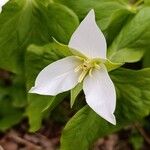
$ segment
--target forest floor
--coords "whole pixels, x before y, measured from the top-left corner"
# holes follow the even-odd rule
[[[21,123],[23,124],[18,125],[11,129],[6,132],[5,134],[3,133],[0,134],[0,150],[59,150],[61,132],[63,127],[56,123],[48,123],[41,128],[38,132],[32,134],[27,132],[27,126],[25,122]],[[124,129],[119,132],[97,140],[93,146],[92,150],[137,150],[133,146],[130,139],[131,133],[131,127],[127,127],[129,128]],[[146,139],[143,143],[143,146],[138,150],[150,150],[150,145],[146,140],[150,139]],[[146,136],[141,133],[142,135],[140,136]],[[143,138],[147,138],[149,137],[145,137]]]

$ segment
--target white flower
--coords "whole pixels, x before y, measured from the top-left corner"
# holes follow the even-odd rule
[[[0,0],[0,14],[2,10],[2,6],[6,4],[9,0]]]
[[[114,85],[109,76],[105,64],[106,60],[107,62],[106,53],[107,47],[105,38],[103,34],[96,24],[94,10],[91,10],[73,34],[71,38],[69,43],[69,47],[79,51],[78,52],[82,55],[76,56],[70,56],[63,59],[57,61],[49,65],[40,72],[35,82],[35,86],[30,90],[30,93],[37,93],[43,95],[56,95],[63,92],[67,91],[75,87],[78,83],[83,82],[83,89],[86,97],[86,101],[89,106],[99,115],[111,123],[115,125],[116,121],[114,114],[115,109],[116,105],[116,93]]]

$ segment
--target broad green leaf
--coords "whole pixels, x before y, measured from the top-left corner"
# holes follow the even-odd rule
[[[117,94],[118,99],[117,100],[117,107],[115,113],[115,114],[117,121],[117,125],[115,126],[112,125],[103,119],[87,106],[83,108],[69,121],[64,129],[61,140],[61,150],[86,150],[90,148],[90,147],[97,138],[102,137],[115,131],[117,131],[123,127],[127,125],[135,122],[146,116],[150,113],[150,69],[145,69],[138,71],[134,71],[126,69],[119,69],[121,70],[116,70],[111,73],[111,77],[114,83],[115,83]]]
[[[44,110],[46,109],[50,102],[52,102],[52,104],[55,99],[55,97],[45,96],[34,95],[30,95],[29,98],[30,102],[29,100],[29,104],[26,110],[26,115],[28,116],[29,120],[30,128],[30,132],[34,132],[38,130],[39,129],[40,129],[42,122],[43,117],[44,119],[45,112]]]
[[[26,71],[27,87],[28,91],[33,86],[36,78],[39,72],[45,67],[51,63],[63,57],[67,54],[64,49],[60,48],[61,47],[55,44],[51,43],[44,46],[38,46],[32,45],[28,48],[25,59],[26,65]],[[42,119],[43,119],[44,115],[47,111],[52,111],[63,99],[66,95],[63,94],[63,95],[55,97],[49,96],[44,96],[33,94],[29,94],[28,97],[28,103],[29,103],[26,110],[26,115],[28,116],[30,125],[30,131],[35,132],[33,131],[37,131],[40,128]]]
[[[138,49],[126,48],[126,47],[122,49],[117,51],[114,55],[115,56],[110,56],[110,59],[114,61],[121,62],[126,62],[131,63],[139,61],[143,56],[145,51],[145,50]]]
[[[85,106],[79,111],[75,114],[67,124],[64,129],[62,133],[61,142],[61,146],[60,150],[77,150],[75,149],[82,150],[86,150],[90,149],[90,145],[93,144],[94,140],[95,140],[99,137],[104,135],[108,133],[105,132],[112,132],[112,125],[110,128],[110,126],[107,122],[103,120],[93,111],[87,106]],[[113,132],[115,130],[114,128]]]
[[[70,8],[79,16],[80,20],[82,20],[87,14],[91,9],[94,9],[96,13],[96,19],[98,24],[102,30],[104,32],[107,39],[107,43],[108,45],[113,41],[114,37],[118,34],[120,30],[124,25],[128,19],[129,17],[134,16],[135,12],[134,10],[133,12],[131,5],[128,0],[88,0],[88,3],[87,0],[55,0],[59,2],[60,2],[65,5],[66,5]]]
[[[82,90],[82,85],[83,87],[82,83],[79,83],[78,85],[74,87],[71,91],[70,103],[71,107],[72,108],[74,104],[77,97]]]
[[[132,62],[140,60],[144,53],[145,49],[150,46],[149,40],[150,38],[150,27],[149,29],[150,21],[150,7],[146,7],[146,8],[141,9],[138,13],[129,23],[125,25],[117,37],[109,48],[108,53],[108,58],[113,62]]]
[[[33,43],[35,44],[42,45],[47,43],[52,40],[52,37],[62,42],[67,43],[71,35],[77,26],[78,24],[78,19],[76,15],[68,8],[60,4],[55,3],[48,0],[43,1],[37,0],[10,0],[4,8],[2,13],[0,15],[0,67],[15,73],[19,73],[23,70],[24,60],[24,56],[25,50],[29,44]]]

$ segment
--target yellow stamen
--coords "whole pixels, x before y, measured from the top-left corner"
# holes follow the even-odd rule
[[[86,59],[81,57],[75,56],[82,61],[82,65],[81,63],[80,65],[76,67],[74,71],[77,72],[81,71],[81,73],[79,77],[78,81],[80,84],[88,73],[91,77],[92,76],[92,72],[94,68],[96,69],[100,69],[100,65],[98,64],[102,63],[97,59],[87,59],[89,58]]]
[[[88,71],[84,70],[85,71],[82,71],[81,75],[79,77],[78,82],[81,83],[86,75]]]
[[[93,69],[92,67],[89,71],[89,76],[92,77],[92,73]]]
[[[100,65],[99,65],[95,63],[94,67],[95,65],[95,68],[99,70],[100,69]]]
[[[80,60],[84,61],[85,59],[79,56],[74,56]]]

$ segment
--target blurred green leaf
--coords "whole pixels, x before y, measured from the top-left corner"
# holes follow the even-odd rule
[[[150,45],[149,41],[150,37],[150,30],[149,26],[150,22],[150,7],[146,7],[146,8],[141,9],[138,13],[129,23],[125,25],[117,37],[113,42],[111,46],[109,47],[108,56],[111,61],[118,62],[132,62],[140,60],[144,53],[144,52]]]
[[[117,121],[117,125],[115,126],[112,125],[103,119],[87,106],[83,108],[69,121],[64,129],[61,140],[61,150],[77,150],[75,149],[82,150],[89,149],[89,148],[97,138],[102,137],[105,135],[109,134],[120,129],[126,125],[135,122],[148,115],[150,111],[150,69],[145,69],[138,71],[134,71],[126,69],[119,69],[121,70],[116,70],[111,73],[111,77],[113,81],[115,84],[118,99],[117,100],[117,106],[115,114],[116,116]]]
[[[146,52],[144,56],[143,62],[143,66],[146,67],[150,67],[150,47]]]
[[[23,106],[18,105],[20,106],[18,106],[14,105],[15,101],[14,96],[13,98],[13,94],[11,90],[16,87],[13,85],[6,85],[6,83],[2,82],[0,82],[0,131],[4,131],[8,129],[14,125],[15,125],[21,121],[23,117],[23,108],[19,108]],[[20,95],[20,98],[25,98],[21,96],[23,95]],[[15,92],[16,96],[18,95]],[[18,103],[21,104],[21,103],[22,102]],[[2,81],[1,79],[0,81]]]
[[[11,71],[15,73],[21,72],[23,70],[24,60],[24,51],[29,44],[34,43],[40,45],[45,44],[52,40],[52,36],[61,42],[67,43],[71,35],[77,26],[78,24],[78,19],[76,15],[68,8],[60,4],[54,3],[50,1],[46,0],[42,2],[38,0],[31,1],[33,0],[10,0],[4,8],[2,13],[0,15],[0,67],[7,70]]]
[[[10,96],[11,96],[13,100],[12,102],[14,107],[25,107],[27,104],[27,93],[25,83],[26,82],[22,79],[24,79],[24,75],[16,75],[12,80],[12,85],[10,86],[9,87],[8,91]]]
[[[133,132],[129,138],[130,143],[131,143],[134,150],[141,150],[144,142],[144,139],[142,135],[141,137],[141,135],[138,131],[134,130],[131,132]]]
[[[98,24],[102,30],[104,32],[107,39],[107,44],[109,45],[113,40],[119,32],[121,29],[126,23],[129,17],[134,16],[135,12],[132,9],[131,5],[128,0],[88,0],[88,3],[87,0],[56,0],[54,1],[60,2],[65,5],[66,5],[70,8],[78,15],[80,20],[82,20],[87,14],[91,9],[94,9],[96,13],[96,19]]]
[[[17,108],[13,106],[11,97],[8,97],[10,96],[6,94],[8,93],[3,93],[3,95],[0,95],[0,129],[1,131],[5,131],[6,130],[14,125],[15,125],[20,122],[23,117],[23,113],[22,109]],[[8,89],[4,89],[5,92]]]
[[[144,2],[146,5],[150,5],[150,0],[144,0]]]

